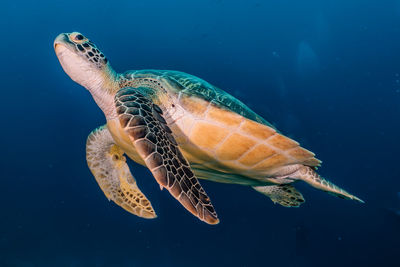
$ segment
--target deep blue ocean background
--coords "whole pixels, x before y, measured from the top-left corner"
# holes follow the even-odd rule
[[[188,1],[5,1],[1,2],[0,16],[1,84],[0,110],[1,118],[1,169],[0,266],[283,266],[400,266],[400,37],[400,1],[336,0],[319,1],[259,0],[238,1],[218,0]],[[85,144],[87,136],[93,129],[105,123],[104,116],[87,91],[68,77],[61,68],[53,49],[53,40],[60,32],[79,31],[93,40],[108,57],[112,66],[119,72],[131,69],[173,69],[196,75],[236,96],[274,124],[283,132],[317,154],[323,162],[320,174],[366,201],[362,204],[336,198],[302,183],[299,187],[307,202],[299,208],[288,209],[274,204],[264,196],[247,187],[202,181],[221,219],[218,226],[206,225],[188,213],[165,190],[161,191],[148,170],[130,161],[130,166],[141,188],[150,199],[158,215],[156,220],[146,220],[133,216],[106,199],[89,170],[85,160]]]

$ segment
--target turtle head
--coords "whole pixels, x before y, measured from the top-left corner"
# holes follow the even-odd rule
[[[96,45],[83,35],[77,32],[73,32],[71,33],[63,33],[57,36],[54,42],[54,48],[57,56],[64,70],[70,77],[74,81],[88,89],[96,102],[108,118],[110,118],[115,115],[115,112],[113,96],[119,88],[118,83],[118,76],[114,70],[111,67],[107,59],[102,52],[98,49]]]
[[[115,78],[115,73],[109,64],[108,60],[95,44],[90,41],[87,37],[78,32],[73,32],[71,33],[63,33],[57,36],[54,42],[54,48],[57,56],[64,70],[71,78],[73,80],[90,90],[95,87],[108,87],[106,85]]]

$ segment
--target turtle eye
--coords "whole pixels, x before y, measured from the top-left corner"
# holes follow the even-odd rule
[[[69,37],[72,42],[79,44],[81,44],[87,41],[87,38],[82,35],[83,34],[77,33],[71,33]]]

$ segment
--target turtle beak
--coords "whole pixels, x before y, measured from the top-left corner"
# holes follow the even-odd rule
[[[66,46],[65,45],[68,41],[68,39],[67,34],[63,33],[62,33],[58,35],[54,41],[53,45],[55,50],[57,51],[57,46],[62,45]]]

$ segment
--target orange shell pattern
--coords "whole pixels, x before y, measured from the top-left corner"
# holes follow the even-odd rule
[[[190,114],[175,120],[171,127],[184,154],[191,163],[196,163],[208,168],[230,173],[234,173],[253,178],[262,178],[274,173],[277,168],[285,165],[300,164],[311,166],[319,166],[320,162],[313,153],[303,148],[295,141],[279,133],[271,127],[253,121],[198,97],[183,95],[179,101],[180,106]]]

